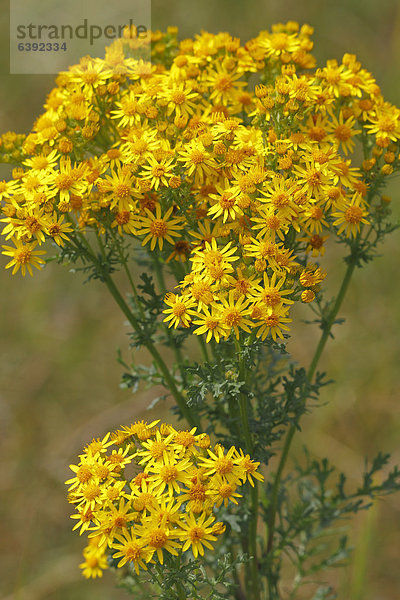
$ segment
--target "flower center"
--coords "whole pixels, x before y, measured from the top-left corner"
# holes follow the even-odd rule
[[[235,205],[235,198],[233,197],[229,194],[223,194],[220,199],[219,202],[220,206],[224,209],[228,209]]]
[[[118,184],[115,188],[115,193],[118,197],[123,198],[130,196],[130,192],[131,188],[126,184]]]
[[[18,263],[22,264],[26,264],[29,263],[32,255],[32,251],[28,249],[24,248],[26,249],[20,249],[17,253],[16,251],[15,257]]]
[[[363,216],[363,212],[361,208],[357,206],[351,206],[346,209],[345,214],[345,218],[347,222],[355,224],[359,223],[362,220]]]
[[[162,480],[166,483],[168,483],[175,480],[176,479],[178,475],[178,471],[176,467],[172,465],[166,465],[161,468],[160,472],[160,476]]]
[[[189,492],[189,496],[191,500],[204,501],[206,496],[205,491],[206,491],[203,485],[199,484],[195,484],[190,490]]]
[[[265,322],[268,327],[274,327],[279,325],[279,316],[273,313],[270,315],[269,315],[265,318]]]
[[[192,541],[193,542],[201,539],[204,537],[205,533],[203,528],[197,526],[190,528],[190,538]]]
[[[226,91],[230,89],[231,88],[233,84],[232,79],[228,76],[222,76],[217,81],[215,85],[216,88],[221,91]]]
[[[167,224],[161,219],[156,219],[151,223],[150,228],[150,230],[153,236],[158,237],[164,237],[166,234],[168,230]]]
[[[269,306],[275,306],[275,305],[280,303],[281,299],[280,293],[275,290],[267,290],[269,291],[264,291],[262,295],[262,300]]]
[[[61,175],[57,176],[56,181],[55,180],[56,185],[60,190],[64,190],[68,189],[72,186],[74,182],[73,178],[69,175],[65,174],[59,174]]]
[[[222,475],[232,472],[234,466],[232,460],[226,457],[220,457],[216,462],[215,468],[216,472]]]
[[[152,169],[152,173],[154,177],[158,178],[162,177],[165,173],[166,169],[161,165],[157,165]]]
[[[89,481],[92,476],[92,473],[90,468],[84,465],[80,467],[79,468],[76,474],[77,479],[82,483],[87,483],[85,482]]]
[[[184,103],[186,99],[185,93],[182,91],[175,91],[171,96],[171,98],[172,102],[178,105],[180,105]]]
[[[151,531],[149,535],[149,546],[150,546],[154,548],[162,548],[166,543],[168,539],[168,537],[165,532],[165,531],[160,529],[156,529],[156,530]]]
[[[204,153],[199,150],[194,150],[191,154],[191,160],[193,164],[199,164],[203,162],[205,157]]]
[[[162,457],[163,453],[166,448],[166,444],[163,442],[155,441],[152,445],[150,450],[150,454],[153,458],[157,459]]]
[[[233,490],[232,486],[228,484],[223,484],[225,485],[220,486],[219,491],[220,496],[224,498],[228,498],[232,495],[233,491]]]
[[[88,500],[94,500],[100,493],[100,489],[98,485],[94,484],[88,484],[84,492],[84,497]]]
[[[335,130],[335,137],[341,141],[347,141],[351,136],[351,129],[346,125],[339,125]]]
[[[130,560],[136,560],[140,558],[141,552],[141,547],[137,544],[132,544],[128,546],[127,545],[125,552],[126,557]]]

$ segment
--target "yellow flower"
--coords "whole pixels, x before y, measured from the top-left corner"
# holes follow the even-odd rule
[[[260,319],[256,324],[259,328],[256,335],[263,340],[270,334],[275,342],[277,338],[283,339],[284,337],[283,332],[287,332],[291,329],[285,324],[292,321],[286,317],[287,311],[286,307],[281,306],[281,307],[266,309]]]
[[[229,500],[235,504],[239,504],[236,498],[241,498],[242,496],[236,492],[237,487],[235,484],[229,483],[225,481],[219,477],[215,477],[210,488],[206,493],[210,498],[215,506],[220,507],[223,503],[224,507],[228,507]]]
[[[338,235],[344,231],[345,231],[347,237],[351,236],[354,237],[359,233],[361,224],[368,224],[369,222],[366,217],[369,215],[364,203],[362,196],[357,192],[352,198],[350,203],[345,206],[342,210],[338,210],[332,214],[336,219],[333,223],[334,226],[338,226]]]
[[[85,510],[80,510],[78,507],[78,514],[71,515],[71,519],[77,520],[77,522],[74,526],[72,530],[74,531],[80,528],[80,535],[86,531],[87,531],[91,524],[94,517],[93,511],[89,508]]]
[[[307,242],[306,252],[312,252],[312,256],[315,257],[319,255],[323,256],[326,249],[324,245],[325,241],[327,240],[329,236],[321,236],[317,234],[314,234],[309,237],[303,238],[299,238],[299,241]]]
[[[7,182],[4,180],[0,180],[0,201],[4,199],[12,197],[16,190],[18,186],[18,182],[13,180],[11,180]]]
[[[91,578],[102,577],[104,570],[108,568],[107,559],[105,552],[105,547],[97,546],[96,544],[96,540],[91,543],[83,550],[84,562],[79,565],[82,570],[83,576],[88,579]]]
[[[252,302],[260,303],[264,307],[272,308],[281,306],[284,304],[293,304],[293,300],[284,298],[285,295],[292,294],[294,290],[292,289],[282,289],[286,279],[286,274],[280,277],[279,281],[277,281],[277,273],[274,271],[270,280],[266,272],[263,273],[263,285],[256,285],[252,294]]]
[[[110,436],[110,431],[100,440],[99,438],[93,438],[91,442],[85,446],[84,450],[84,454],[95,457],[98,453],[101,454],[105,453],[109,447],[114,443],[109,440]]]
[[[116,171],[111,171],[111,176],[107,175],[106,174],[105,179],[99,179],[97,183],[99,191],[104,194],[104,198],[111,209],[117,208],[120,211],[135,211],[138,202],[133,198],[139,194],[135,186],[135,181],[133,176],[128,170],[118,167]]]
[[[205,148],[202,142],[196,139],[197,140],[192,140],[187,144],[184,145],[183,149],[179,151],[178,161],[183,163],[187,175],[191,177],[194,176],[194,183],[198,185],[208,178],[211,179],[216,175],[218,165],[213,157]]]
[[[317,69],[316,76],[321,79],[324,87],[328,93],[334,95],[336,98],[340,96],[343,87],[353,75],[350,71],[346,69],[345,65],[338,65],[337,61],[335,59],[331,60],[328,60],[326,67]]]
[[[84,180],[84,177],[86,169],[82,164],[76,167],[73,166],[69,158],[64,158],[60,160],[59,166],[59,170],[49,173],[48,180],[49,187],[53,188],[57,192],[61,202],[69,202],[71,194],[79,195],[83,195],[88,187]]]
[[[168,463],[171,457],[173,459],[175,451],[175,446],[172,442],[175,437],[175,433],[171,432],[168,436],[162,436],[160,431],[156,431],[155,439],[151,439],[142,442],[142,446],[143,450],[137,452],[136,457],[143,457],[139,462],[140,466],[148,464],[149,468],[158,462]]]
[[[214,68],[210,69],[205,77],[204,82],[210,90],[210,100],[215,104],[228,105],[231,101],[235,102],[237,97],[237,92],[242,88],[246,86],[246,82],[237,81],[242,77],[242,73],[233,71],[229,71],[220,63],[214,63]]]
[[[252,220],[256,224],[252,226],[252,230],[259,230],[257,234],[257,238],[261,238],[265,241],[270,241],[274,242],[277,236],[283,241],[290,225],[290,220],[278,212],[277,214],[273,207],[268,207],[260,206],[258,213],[261,217],[253,217]]]
[[[253,322],[246,317],[251,314],[252,310],[249,306],[249,299],[245,298],[245,296],[240,296],[239,298],[235,298],[234,290],[230,290],[227,298],[220,297],[221,307],[221,322],[227,329],[227,336],[233,330],[237,339],[239,339],[240,331],[238,330],[242,329],[248,333],[250,333]],[[212,305],[218,308],[217,303]]]
[[[149,563],[156,552],[158,560],[161,565],[163,564],[163,549],[176,556],[178,555],[177,549],[180,549],[180,544],[174,540],[177,536],[177,532],[165,526],[161,525],[157,527],[145,524],[137,528],[142,540],[146,547],[150,556],[146,559]]]
[[[202,513],[198,519],[191,513],[187,513],[179,524],[180,530],[177,534],[183,543],[182,551],[184,552],[191,548],[194,558],[197,558],[199,554],[203,557],[204,553],[204,547],[213,550],[213,547],[210,542],[216,541],[217,537],[214,535],[214,531],[211,525],[215,520],[215,516],[208,516],[208,519],[206,513]]]
[[[24,165],[29,167],[33,173],[38,173],[43,174],[43,172],[49,171],[56,167],[58,160],[60,157],[59,153],[54,149],[48,154],[39,154],[32,157],[28,159],[23,162]]]
[[[187,502],[187,512],[196,514],[204,512],[210,512],[212,505],[212,501],[207,497],[208,483],[199,476],[194,476],[191,481],[187,489],[183,489],[179,499],[181,503]]]
[[[81,59],[79,64],[72,67],[70,71],[70,79],[71,83],[76,84],[88,95],[92,94],[100,85],[103,85],[112,77],[113,73],[105,64],[103,60],[99,59],[94,59],[90,57],[85,57]]]
[[[182,83],[172,85],[171,88],[164,89],[162,97],[166,99],[167,105],[167,115],[170,116],[174,113],[178,117],[182,115],[188,118],[195,112],[197,105],[193,100],[198,98],[198,93],[189,87],[187,82],[180,82]]]
[[[18,219],[12,218],[4,219],[4,221],[8,221],[9,224],[3,229],[3,235],[7,235],[6,239],[10,239],[14,236],[27,242],[35,238],[39,245],[45,241],[45,234],[47,229],[48,217],[44,213],[44,208],[37,209],[24,207],[17,211],[19,217]]]
[[[117,109],[111,111],[111,119],[119,119],[119,127],[133,126],[136,123],[140,123],[142,108],[143,105],[133,92],[129,91],[124,94],[121,100],[116,102]]]
[[[293,170],[297,181],[303,192],[310,197],[312,196],[318,198],[325,192],[330,182],[329,178],[317,163],[310,160],[301,165],[296,165]]]
[[[329,226],[326,220],[324,211],[318,204],[314,204],[304,210],[301,217],[302,225],[306,232],[312,234],[320,234],[325,226],[327,229]]]
[[[118,232],[121,236],[125,233],[137,235],[137,228],[138,224],[137,215],[134,211],[130,210],[122,210],[115,213],[115,217],[111,224],[111,228],[117,227]]]
[[[4,249],[2,253],[7,256],[12,257],[12,260],[8,262],[5,269],[13,267],[12,274],[14,275],[21,268],[22,275],[25,276],[27,270],[31,276],[33,275],[32,266],[40,269],[45,262],[40,256],[46,253],[43,251],[35,250],[37,243],[36,241],[24,244],[22,241],[14,238],[12,240],[16,247],[2,245]]]
[[[73,232],[73,227],[68,223],[63,223],[64,219],[64,215],[58,218],[56,213],[54,213],[47,223],[47,234],[52,237],[55,242],[60,246],[64,246],[64,240],[69,240],[67,233]]]
[[[239,216],[244,214],[238,203],[239,190],[236,190],[232,188],[228,189],[223,189],[217,186],[220,192],[218,195],[214,194],[210,194],[210,198],[212,198],[216,203],[209,209],[207,214],[212,216],[213,220],[221,216],[224,224],[228,218],[233,221]]]
[[[112,546],[117,552],[113,554],[113,559],[121,558],[117,566],[121,567],[127,563],[133,563],[136,573],[139,574],[139,566],[147,571],[147,567],[145,563],[151,561],[151,551],[146,545],[143,539],[137,537],[137,533],[134,527],[130,527],[130,531],[126,530],[120,534],[115,535],[116,542],[113,542]]]
[[[299,278],[300,284],[304,287],[311,287],[322,282],[326,276],[326,272],[323,272],[320,268],[315,265],[308,265],[307,268],[302,271]]]
[[[81,461],[80,461],[79,465],[70,465],[70,468],[76,475],[72,478],[65,481],[65,484],[71,486],[67,489],[70,491],[76,488],[80,489],[84,485],[94,478],[95,470],[94,472],[94,467],[97,463],[92,456],[83,456]]]
[[[132,511],[132,506],[131,501],[120,498],[118,506],[111,502],[107,502],[101,511],[97,510],[94,515],[93,519],[94,523],[90,529],[89,539],[94,536],[99,536],[98,546],[105,544],[112,548],[114,539],[120,534],[127,530],[128,523],[132,521],[135,517],[136,513]]]
[[[173,207],[170,207],[162,217],[160,204],[157,204],[155,214],[146,208],[145,211],[148,217],[142,216],[140,217],[138,235],[146,235],[146,236],[142,243],[143,246],[151,240],[150,249],[153,251],[157,243],[160,250],[163,248],[164,240],[174,245],[173,237],[179,237],[179,231],[184,227],[182,218],[170,218],[173,212]]]
[[[102,487],[98,478],[94,478],[82,486],[71,494],[71,498],[73,498],[73,503],[76,503],[78,505],[79,509],[85,511],[89,509],[95,511],[98,507],[102,505],[102,501],[101,497]]]
[[[238,484],[243,476],[243,469],[240,464],[241,460],[236,448],[232,446],[225,454],[223,447],[217,444],[212,452],[209,448],[207,451],[208,457],[199,456],[199,463],[204,472],[205,476],[213,475],[214,474],[222,478],[222,480],[229,483]]]
[[[240,296],[244,296],[250,298],[260,281],[260,278],[255,274],[247,276],[243,273],[244,269],[238,268],[236,278],[232,278],[231,283],[234,289],[234,300],[239,299]]]
[[[163,301],[170,307],[162,312],[168,316],[164,318],[164,322],[171,322],[167,325],[170,327],[174,326],[175,329],[179,324],[185,327],[189,327],[191,320],[191,315],[195,314],[195,310],[189,310],[197,304],[194,299],[187,296],[179,296],[172,293],[167,293]]]
[[[244,455],[243,451],[240,448],[239,453],[241,457],[241,464],[243,471],[243,478],[242,480],[244,484],[248,480],[252,487],[254,487],[253,477],[259,481],[264,481],[263,474],[256,472],[260,465],[260,463],[252,460],[248,454]]]
[[[158,161],[152,154],[147,159],[147,164],[144,164],[142,168],[143,169],[142,178],[145,180],[149,180],[153,189],[157,191],[161,183],[164,186],[168,187],[168,178],[174,174],[172,170],[174,159],[172,158],[162,158]]]
[[[285,217],[295,217],[297,213],[296,207],[294,199],[298,190],[298,184],[293,180],[275,176],[272,181],[267,183],[261,190],[262,196],[258,198],[261,202],[271,206],[278,211],[278,215]]]
[[[206,344],[214,337],[215,341],[219,344],[220,338],[225,337],[229,334],[229,328],[222,321],[222,312],[219,307],[213,306],[210,313],[208,307],[203,307],[203,313],[197,313],[197,319],[193,320],[193,324],[200,326],[194,330],[194,334],[199,335],[207,333],[206,338]]]
[[[170,527],[172,530],[178,524],[181,518],[181,508],[180,497],[159,498],[158,504],[154,507],[150,507],[150,513],[146,520],[146,525],[149,527]]]
[[[236,249],[231,247],[233,242],[229,242],[221,249],[218,248],[215,237],[213,237],[210,243],[206,241],[204,249],[195,249],[193,257],[191,259],[193,263],[193,268],[194,272],[206,270],[213,280],[217,278],[212,275],[214,267],[221,267],[222,270],[226,272],[232,272],[233,269],[230,263],[240,259],[238,256],[234,256]]]
[[[155,494],[160,494],[165,491],[169,496],[180,493],[181,487],[179,484],[187,485],[191,478],[191,474],[188,468],[192,465],[188,459],[176,460],[172,456],[167,456],[167,460],[165,462],[159,462],[146,466],[145,471],[149,473],[149,481],[154,483],[153,489]]]
[[[391,105],[385,104],[379,107],[370,117],[369,122],[366,126],[369,134],[374,134],[378,137],[386,138],[396,143],[400,138],[400,123],[399,119],[400,113],[399,109]]]
[[[177,240],[174,245],[174,248],[172,252],[166,260],[166,264],[174,260],[178,262],[182,262],[182,263],[186,262],[191,250],[191,247],[189,242],[183,239]]]
[[[268,240],[263,240],[251,238],[251,243],[245,244],[244,248],[246,256],[253,257],[260,260],[268,260],[269,266],[273,266],[275,263],[275,258],[279,249],[282,244],[278,243],[272,242]]]
[[[267,57],[279,58],[284,53],[293,53],[299,50],[300,46],[300,40],[296,33],[276,32],[268,35],[260,41],[260,47],[264,49]]]
[[[355,118],[352,116],[346,119],[343,117],[343,111],[340,111],[338,119],[333,113],[331,116],[332,121],[330,125],[329,130],[334,138],[342,149],[346,156],[348,153],[353,151],[355,144],[353,138],[362,132],[360,129],[354,129],[355,122]]]

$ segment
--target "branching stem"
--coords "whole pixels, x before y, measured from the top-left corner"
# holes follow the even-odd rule
[[[94,253],[84,236],[78,236],[82,243],[76,242],[79,248],[94,265],[100,270],[102,278],[112,296],[129,322],[136,331],[140,332],[140,325],[119,291],[110,274]],[[147,338],[145,345],[161,372],[183,416],[187,421],[191,427],[198,427],[199,425],[179,391],[168,367],[155,346],[151,340]]]
[[[309,368],[307,376],[310,383],[313,379],[317,366],[328,339],[331,333],[331,330],[343,301],[356,265],[354,257],[349,262],[340,288],[334,304],[325,323],[324,328]],[[287,460],[290,447],[297,428],[292,424],[287,433],[273,485],[271,496],[271,500],[268,523],[268,530],[267,553],[272,551],[274,540],[274,535],[279,489],[283,471]]]

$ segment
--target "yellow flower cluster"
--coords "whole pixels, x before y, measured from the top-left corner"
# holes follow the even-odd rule
[[[89,543],[84,552],[84,562],[80,565],[85,577],[99,577],[107,566],[107,554],[118,560],[118,568],[130,562],[139,574],[139,567],[147,571],[147,563],[157,561],[163,565],[164,550],[174,556],[191,549],[195,558],[204,554],[204,548],[213,549],[212,543],[225,531],[224,523],[215,521],[214,510],[222,505],[227,506],[242,496],[236,490],[247,481],[254,487],[253,478],[263,481],[263,476],[257,472],[259,464],[233,446],[226,452],[220,444],[211,449],[208,434],[196,434],[196,427],[189,431],[176,430],[171,425],[140,421],[93,441],[85,448],[78,464],[69,466],[75,475],[65,483],[69,486],[69,502],[76,505],[76,513],[71,517],[77,521],[73,528],[88,533]]]
[[[38,248],[47,238],[61,247],[88,230],[139,240],[151,252],[157,252],[178,274],[180,293],[166,295],[166,320],[170,326],[194,326],[193,333],[217,340],[253,330],[260,337],[282,338],[289,329],[289,310],[294,301],[312,302],[326,274],[309,258],[323,255],[329,234],[355,237],[370,223],[371,203],[380,204],[374,185],[399,167],[400,110],[384,100],[373,77],[351,54],[345,54],[341,63],[330,59],[324,68],[315,68],[310,26],[290,22],[276,25],[245,44],[225,33],[206,33],[178,42],[175,28],[152,34],[152,64],[132,58],[134,40],[127,37],[116,41],[106,50],[105,59],[86,57],[59,77],[32,132],[26,137],[8,133],[3,136],[0,153],[5,161],[21,161],[10,182],[0,182],[4,228],[3,233],[15,246],[5,246],[4,254],[11,258],[7,267],[32,273],[32,266],[41,267],[44,261]],[[364,160],[356,167],[350,159],[357,141],[364,151]]]

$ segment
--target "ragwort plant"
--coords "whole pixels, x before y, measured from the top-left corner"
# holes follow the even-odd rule
[[[378,243],[396,227],[390,220],[390,199],[383,194],[386,183],[399,169],[400,109],[385,101],[373,76],[350,54],[316,69],[310,25],[280,24],[244,44],[226,33],[205,33],[178,42],[176,28],[150,35],[152,64],[135,58],[139,41],[127,35],[107,48],[104,59],[86,57],[59,77],[29,135],[6,133],[1,137],[1,161],[14,164],[12,180],[0,182],[7,268],[29,274],[53,258],[105,284],[130,325],[131,358],[118,357],[123,368],[122,385],[135,391],[140,383],[165,386],[181,428],[163,423],[139,421],[90,442],[72,468],[68,499],[74,506],[74,529],[89,535],[81,567],[86,578],[101,576],[105,568],[116,571],[118,583],[137,597],[260,600],[295,599],[305,583],[310,598],[334,598],[334,591],[323,582],[322,570],[345,563],[349,550],[342,520],[369,506],[373,498],[399,489],[399,470],[383,471],[389,457],[381,452],[365,469],[358,486],[351,488],[330,463],[305,455],[289,474],[285,469],[292,441],[304,414],[317,404],[321,389],[328,381],[317,369],[354,271],[374,258]],[[286,351],[292,309],[299,303],[307,304],[322,333],[308,369],[294,363]],[[326,298],[323,258],[337,241],[344,248],[345,274],[335,298]],[[146,348],[152,357],[150,366],[135,363],[138,348]],[[198,342],[202,359],[198,362],[189,357],[194,341]],[[164,346],[175,352],[173,365],[166,362]],[[125,273],[125,287],[116,284],[115,272]],[[277,457],[276,470],[267,468],[272,456]]]

